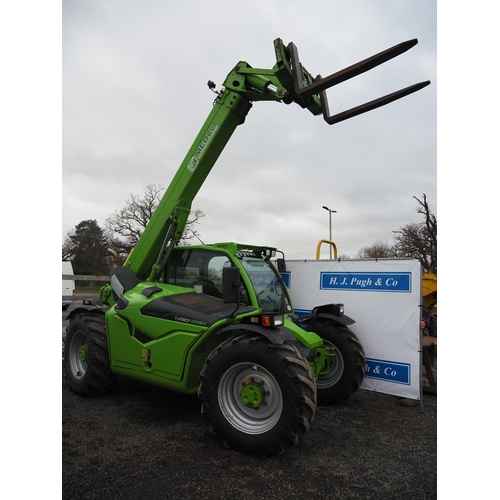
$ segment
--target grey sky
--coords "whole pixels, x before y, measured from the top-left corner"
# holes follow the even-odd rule
[[[232,67],[241,60],[261,69],[275,65],[273,39],[280,37],[286,45],[292,40],[298,48],[302,64],[313,74],[328,75],[408,39],[418,38],[419,43],[409,51],[382,66],[328,91],[330,112],[338,112],[421,81],[431,80],[431,85],[403,99],[332,127],[295,104],[289,106],[272,102],[256,102],[243,126],[239,126],[192,205],[206,214],[197,228],[203,242],[232,241],[278,246],[288,258],[315,258],[317,242],[329,236],[328,213],[322,209],[323,204],[339,212],[332,216],[333,236],[340,253],[353,257],[358,250],[379,240],[393,242],[393,231],[409,223],[421,221],[414,198],[426,194],[432,210],[436,213],[436,2],[431,0],[407,1],[264,1],[245,7],[221,1],[170,1],[88,0],[84,2],[63,2],[62,77],[63,87],[62,238],[82,220],[96,219],[101,227],[114,210],[122,208],[130,194],[141,194],[146,184],[160,184],[166,188],[210,111],[215,97],[206,84],[210,78],[219,88]],[[329,255],[325,246],[322,257]]]

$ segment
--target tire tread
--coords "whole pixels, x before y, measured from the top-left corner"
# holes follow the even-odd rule
[[[250,333],[229,339],[214,349],[208,357],[200,375],[200,383],[198,396],[202,401],[202,414],[210,420],[210,426],[219,436],[225,444],[237,449],[265,456],[272,453],[280,453],[289,448],[295,447],[308,431],[316,413],[316,385],[308,364],[294,346],[289,344],[270,344],[266,338],[257,334]],[[240,353],[244,353],[253,350],[260,355],[265,354],[274,358],[289,373],[293,388],[296,408],[288,429],[279,431],[268,442],[258,436],[253,437],[250,445],[246,439],[239,440],[237,433],[224,433],[224,426],[218,422],[220,410],[214,402],[217,399],[212,396],[217,392],[218,379],[214,375],[221,360]]]

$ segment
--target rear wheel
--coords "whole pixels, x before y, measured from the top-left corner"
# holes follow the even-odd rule
[[[259,335],[244,335],[226,341],[215,349],[208,358],[200,376],[201,381],[198,395],[202,402],[203,414],[209,418],[212,432],[220,436],[225,446],[263,455],[279,452],[296,445],[309,428],[316,412],[316,391],[315,382],[307,363],[295,347],[287,344],[270,344],[267,339]]]
[[[330,370],[327,374],[320,376],[316,382],[318,395],[318,403],[324,405],[335,403],[348,399],[360,386],[363,380],[366,367],[366,362],[364,350],[356,335],[352,331],[345,327],[338,326],[336,323],[327,321],[323,323],[318,324],[315,331],[324,340],[325,344],[335,347],[335,355],[331,359]]]
[[[91,396],[103,393],[111,388],[114,384],[116,379],[110,368],[108,349],[105,326],[105,315],[101,312],[88,312],[82,313],[71,319],[66,331],[65,354],[65,367],[67,379],[71,389],[81,395]]]

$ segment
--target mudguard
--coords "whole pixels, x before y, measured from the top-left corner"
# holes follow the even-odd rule
[[[243,325],[239,324],[224,327],[217,332],[218,334],[232,331],[236,332],[249,331],[257,333],[265,337],[273,344],[284,344],[285,342],[289,344],[294,345],[305,359],[310,360],[314,358],[315,353],[314,349],[309,348],[305,346],[289,331],[284,327],[267,328],[256,325],[247,324]]]
[[[296,342],[295,337],[286,329],[281,327],[269,328],[265,328],[261,326],[248,324],[243,325],[239,324],[231,325],[218,330],[217,334],[225,333],[231,331],[240,331],[242,330],[255,332],[260,334],[266,337],[271,343],[276,344],[282,344],[288,341],[289,343]]]
[[[330,313],[318,313],[316,314],[310,313],[301,316],[296,319],[295,322],[298,326],[305,327],[301,326],[307,323],[314,323],[318,320],[330,320],[335,322],[342,326],[346,326],[354,324],[355,320],[343,314],[342,315],[338,315]],[[314,326],[311,331],[315,331]],[[307,328],[304,329],[308,330]]]
[[[92,303],[80,305],[71,311],[66,318],[66,320],[70,320],[79,314],[83,312],[88,312],[98,310],[103,311],[103,315],[109,307],[109,304],[104,303],[100,301],[95,301],[95,303]]]

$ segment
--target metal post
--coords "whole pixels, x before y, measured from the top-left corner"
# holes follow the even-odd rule
[[[329,241],[332,241],[332,229],[331,214],[333,213],[337,213],[337,211],[329,209],[329,208],[325,206],[321,207],[329,212]],[[332,260],[332,246],[330,243],[330,260]]]

